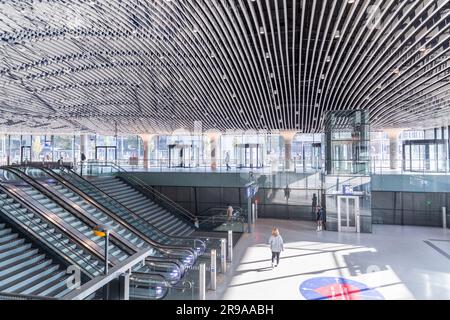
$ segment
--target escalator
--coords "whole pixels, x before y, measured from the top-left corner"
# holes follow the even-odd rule
[[[34,181],[17,170],[9,168],[2,168],[0,174],[2,181],[0,188],[2,194],[2,214],[6,215],[29,232],[33,232],[37,238],[45,239],[49,247],[66,258],[71,258],[66,250],[71,250],[75,264],[81,267],[84,272],[89,274],[91,279],[101,273],[104,267],[101,263],[104,259],[104,241],[92,233],[92,222],[76,213],[67,205],[55,200],[54,196],[48,193]],[[167,259],[159,249],[155,249],[153,257],[147,259],[145,265],[132,270],[140,273],[161,275],[172,283],[178,282],[181,278],[185,269],[183,265],[176,259]],[[110,264],[113,266],[128,257],[134,252],[131,245],[125,243],[112,234],[111,255]],[[166,289],[162,286],[156,286],[162,295]],[[143,242],[134,242],[138,245],[144,246]],[[172,250],[177,253],[181,250]]]
[[[84,194],[88,196],[101,207],[128,224],[129,228],[134,229],[146,237],[161,244],[167,245],[184,246],[193,248],[198,256],[202,255],[206,251],[206,246],[203,240],[195,238],[184,237],[167,235],[162,231],[113,198],[79,175],[72,171],[54,171],[47,169],[31,167],[27,169],[28,173],[36,178],[46,176],[59,182],[54,185],[54,189],[69,196],[74,192],[77,194]]]
[[[153,247],[170,257],[178,259],[183,262],[183,266],[187,269],[193,265],[197,256],[197,251],[187,244],[170,244],[164,243],[162,244],[152,240],[128,223],[117,217],[106,208],[103,207],[85,193],[72,185],[52,171],[40,168],[22,167],[21,169],[27,174],[34,177],[39,184],[54,195],[58,197],[63,201],[71,204],[72,207],[76,206],[77,210],[89,219],[98,224],[99,223],[106,225],[112,229],[118,238],[136,250],[149,247]]]

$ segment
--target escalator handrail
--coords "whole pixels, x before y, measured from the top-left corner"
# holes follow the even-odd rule
[[[77,173],[73,170],[69,170],[70,174],[73,174],[76,178],[80,179],[85,183],[96,190],[104,196],[112,200],[116,204],[123,208],[135,218],[146,225],[150,225],[152,229],[156,230],[158,232],[164,236],[170,238],[179,239],[180,241],[187,240],[194,240],[194,247],[198,241],[202,247],[206,250],[206,246],[203,240],[193,238],[185,237],[168,235],[163,231],[159,229],[143,218],[130,209],[122,203],[118,201],[89,181],[84,178]]]
[[[103,263],[103,257],[99,257],[96,252],[87,246],[85,242],[81,241],[76,237],[73,237],[72,234],[66,232],[63,227],[47,219],[45,215],[40,212],[40,209],[32,205],[32,203],[24,201],[15,195],[3,185],[0,183],[0,190],[5,194],[12,199],[22,207],[30,212],[34,213],[47,224],[69,239],[73,243],[80,247],[85,252],[93,256],[101,262]],[[13,217],[13,221],[20,226],[34,237],[46,244],[49,248],[53,248],[53,245],[29,227],[30,223],[37,227],[44,232],[50,237],[56,240],[55,235],[50,233],[40,225],[35,223],[32,218],[30,218],[25,214],[28,224],[26,225],[21,221]],[[66,245],[62,242],[57,242],[62,246],[78,257],[84,262],[95,270],[102,272],[103,267],[101,269],[89,262],[84,256],[80,256],[75,250]],[[65,260],[74,265],[78,265],[78,263],[68,256],[57,250],[55,251]],[[90,279],[94,276],[87,271],[82,268],[81,269]],[[4,205],[0,208],[3,210]]]
[[[17,169],[6,166],[7,167],[0,167],[0,168],[6,171],[11,172],[16,175],[20,179],[25,182],[36,190],[40,191],[40,190],[28,182],[27,183],[26,178],[32,181],[33,184],[39,184],[39,187],[43,187],[32,178],[27,175],[21,171]],[[99,261],[104,261],[104,254],[103,250],[95,250],[86,250],[91,254],[95,256]],[[182,268],[179,261],[171,258],[167,258],[167,261],[163,261],[166,263],[175,265],[182,275]],[[114,257],[110,256],[108,260],[112,267],[115,265],[122,263]],[[82,248],[86,247],[86,245],[83,241],[79,242],[77,237],[68,237],[72,240],[74,238],[76,243],[83,243]],[[61,219],[62,223],[66,226],[62,229],[65,230],[71,229],[73,228]],[[46,192],[42,192],[43,195],[48,197],[47,192],[50,192],[44,188]],[[100,247],[96,243],[92,241],[95,246]],[[80,238],[86,237],[83,234]],[[42,213],[38,214],[42,217],[43,215]],[[66,234],[66,231],[61,233]],[[86,238],[87,240],[91,241],[90,239]],[[74,214],[69,210],[67,211]],[[49,219],[44,219],[47,221]],[[60,228],[57,229],[60,230]]]
[[[21,294],[4,292],[0,292],[0,301],[3,300],[59,300],[58,298],[54,297],[45,296],[41,296],[25,294]],[[2,299],[2,297],[6,297],[6,299]]]
[[[30,186],[52,201],[60,207],[93,229],[98,225],[94,221],[68,204],[64,201],[57,195],[49,190],[38,182],[33,178],[28,175],[15,167],[6,166],[1,167],[1,169],[9,171],[13,173],[25,182]],[[129,255],[132,249],[128,247],[129,246],[116,237],[114,233],[110,233],[110,240],[114,240],[113,244]],[[104,250],[97,244],[88,238],[87,239],[94,244],[94,248],[98,253],[104,260]],[[119,262],[115,257],[110,256],[109,260],[113,265]],[[67,223],[68,230],[73,228]]]
[[[45,173],[49,175],[70,190],[82,198],[86,202],[102,212],[108,216],[113,220],[121,225],[126,229],[131,231],[152,246],[164,252],[172,250],[183,250],[190,251],[191,254],[195,254],[191,247],[185,246],[164,245],[150,238],[122,219],[118,219],[117,216],[108,209],[98,204],[96,200],[91,197],[65,179],[59,175],[50,170],[46,170],[45,168],[35,167],[33,165],[33,168],[41,170]]]
[[[164,249],[163,253],[164,253],[169,256],[167,257],[165,262],[174,264],[179,270],[181,275],[182,273],[183,275],[182,269],[184,268],[176,257],[170,257],[170,252],[169,251],[173,249]],[[51,191],[47,189],[47,188],[43,186],[33,178],[28,175],[15,167],[14,168],[14,172],[18,170],[21,174],[27,177],[31,180],[34,180],[34,184],[35,183],[39,184],[40,187],[44,188],[45,191],[51,193]],[[73,214],[78,217],[78,214],[75,214],[69,210],[68,211],[72,214]],[[113,260],[114,258],[110,256],[109,261]],[[88,216],[87,218],[92,224],[92,221]],[[111,238],[113,238],[115,234],[111,234]],[[81,215],[85,216],[84,213],[80,212]],[[120,237],[118,241],[123,241]],[[135,250],[135,249],[130,247],[130,250]],[[152,259],[148,258],[150,261],[154,261]],[[67,206],[71,209],[72,209],[71,206]],[[114,238],[117,242],[117,238],[118,237]],[[126,243],[124,243],[124,245],[129,245]],[[102,260],[104,258],[103,254],[102,256]],[[60,195],[56,195],[57,198]],[[117,260],[116,263],[120,263]],[[187,250],[183,248],[182,250]],[[84,219],[81,221],[85,221]],[[52,195],[54,195],[53,192]]]

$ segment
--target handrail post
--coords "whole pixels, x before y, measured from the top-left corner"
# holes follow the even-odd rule
[[[216,291],[217,287],[217,273],[216,266],[217,260],[216,253],[216,249],[211,249],[211,264],[210,268],[211,278],[211,290]]]
[[[442,207],[442,224],[444,229],[448,228],[447,227],[446,214],[446,207]]]
[[[199,300],[205,300],[206,298],[206,267],[205,263],[201,263],[199,267]]]
[[[232,230],[228,230],[228,251],[227,258],[228,262],[232,262],[233,254],[233,232]]]
[[[225,274],[227,270],[226,259],[226,239],[221,238],[221,273]]]

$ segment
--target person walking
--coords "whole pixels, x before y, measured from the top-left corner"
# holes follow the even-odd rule
[[[229,166],[230,159],[230,155],[228,151],[227,151],[225,156],[225,160],[226,168],[227,171],[231,169],[230,164]]]
[[[320,206],[318,206],[317,209],[317,214],[316,218],[317,222],[317,231],[322,231],[323,229],[323,221],[325,213],[323,208]]]
[[[272,230],[272,233],[269,239],[269,243],[271,250],[272,254],[271,263],[273,269],[274,265],[276,268],[279,264],[280,254],[284,249],[283,240],[279,232],[278,228],[274,227]],[[275,265],[275,261],[276,259],[276,263]]]

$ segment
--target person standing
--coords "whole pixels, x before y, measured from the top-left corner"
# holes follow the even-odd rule
[[[227,210],[227,221],[230,222],[231,222],[233,214],[233,208],[229,203]]]
[[[82,177],[83,175],[83,169],[84,163],[86,160],[86,156],[82,151],[81,156],[81,171],[80,173]]]
[[[323,219],[325,214],[324,209],[320,206],[318,206],[317,209],[317,214],[316,218],[317,224],[317,231],[322,231],[323,229]]]
[[[276,268],[279,264],[280,254],[283,250],[284,252],[284,247],[283,240],[279,232],[278,228],[275,227],[272,229],[272,233],[269,239],[269,243],[271,250],[272,254],[271,263],[273,269],[274,265]],[[275,261],[276,259],[276,263],[275,265]]]
[[[227,151],[225,157],[226,170],[229,171],[227,170],[231,169],[230,165],[229,164],[230,160],[230,156],[229,151]]]
[[[318,200],[316,195],[314,192],[312,199],[312,212],[313,216],[315,214],[317,210]]]
[[[325,208],[321,207],[322,213],[322,230],[326,230],[325,231],[327,230],[326,225],[326,212]]]

